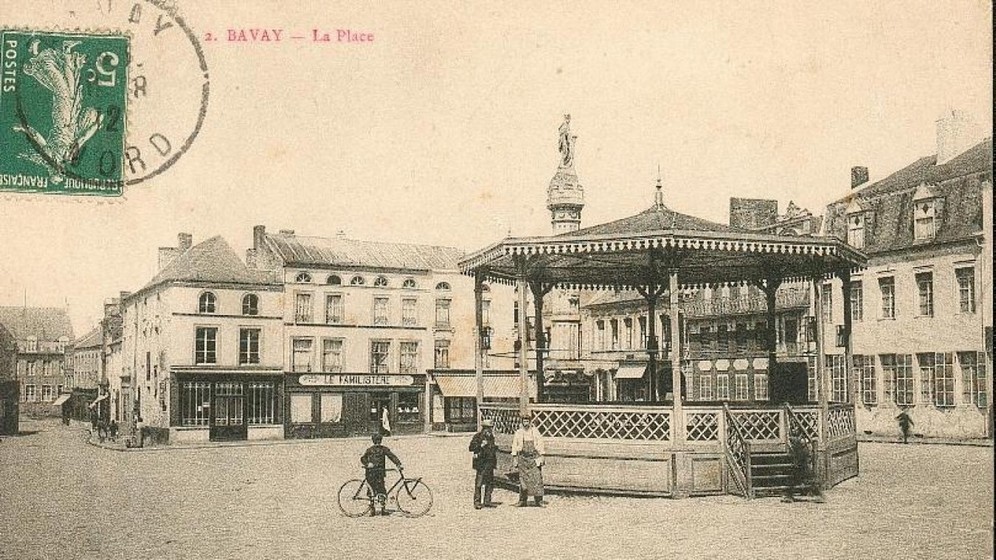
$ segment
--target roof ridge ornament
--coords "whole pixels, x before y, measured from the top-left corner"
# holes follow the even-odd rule
[[[655,209],[660,210],[667,209],[663,202],[662,180],[661,173],[661,168],[659,163],[658,166],[658,170],[656,186],[655,201]]]

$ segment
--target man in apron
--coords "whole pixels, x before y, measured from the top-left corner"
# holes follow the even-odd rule
[[[543,441],[538,429],[532,423],[531,416],[524,415],[520,426],[514,434],[511,451],[513,466],[519,471],[519,482],[520,486],[518,507],[528,506],[528,497],[532,496],[537,507],[543,507],[543,490],[542,467],[544,460],[543,456],[545,451]]]

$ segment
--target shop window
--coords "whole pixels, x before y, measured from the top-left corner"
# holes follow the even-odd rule
[[[935,353],[934,361],[935,397],[935,406],[940,407],[950,407],[955,406],[953,358],[953,353]]]
[[[290,419],[291,423],[309,423],[313,422],[312,407],[312,397],[311,393],[292,393],[290,396]]]
[[[863,317],[863,286],[861,281],[852,281],[850,287],[850,292],[849,296],[851,309],[851,318],[853,322],[862,321]]]
[[[297,293],[295,296],[295,323],[311,323],[313,320],[313,309],[311,295],[310,293]]]
[[[976,307],[975,282],[975,269],[972,267],[960,268],[955,270],[958,287],[959,311],[962,313],[975,313]]]
[[[213,364],[217,363],[216,355],[217,345],[217,328],[209,327],[197,327],[195,333],[195,364]],[[151,371],[148,363],[150,358],[147,352],[146,361],[146,373],[147,381]]]
[[[448,397],[444,399],[445,403],[445,421],[452,424],[467,423],[475,423],[477,418],[476,409],[476,399],[472,397]]]
[[[881,319],[896,319],[895,296],[895,282],[893,277],[878,278],[881,297]]]
[[[920,402],[924,404],[934,404],[935,375],[935,353],[918,353],[917,359],[920,377]]]
[[[855,376],[859,381],[862,394],[862,402],[867,405],[873,405],[877,403],[876,372],[874,362],[874,356],[855,355],[853,358]]]
[[[371,341],[370,372],[376,374],[385,374],[389,372],[389,359],[390,341]]]
[[[825,355],[825,368],[831,379],[831,388],[830,401],[835,402],[849,402],[847,382],[845,356],[837,354],[832,355]]]
[[[312,366],[313,340],[309,339],[297,338],[292,340],[292,372],[312,372]]]
[[[250,425],[255,424],[274,424],[278,422],[276,415],[276,409],[277,393],[275,384],[272,382],[251,382],[247,384],[248,386],[248,421]]]
[[[389,298],[383,297],[375,297],[373,300],[373,325],[387,325],[389,322]]]
[[[417,300],[412,298],[404,298],[402,301],[402,326],[415,326],[418,324],[417,317]]]
[[[242,300],[242,315],[254,316],[259,314],[259,297],[255,294],[246,294]]]
[[[342,357],[343,343],[343,339],[324,339],[322,351],[322,371],[330,373],[341,373],[343,365]]]
[[[216,313],[216,295],[212,292],[208,291],[203,293],[199,296],[198,305],[198,313]]]
[[[188,381],[180,383],[180,391],[179,398],[181,425],[186,426],[209,426],[211,407],[211,386],[209,382],[192,382]]]
[[[985,409],[988,401],[984,354],[973,352],[958,352],[958,359],[962,374],[963,403]],[[43,401],[44,397],[44,386],[43,388]]]
[[[322,393],[320,399],[320,421],[323,423],[337,423],[341,422],[342,416],[342,407],[343,398],[341,394],[331,393]]]
[[[414,341],[404,341],[400,343],[400,373],[405,374],[414,374],[418,373],[418,343]]]
[[[241,328],[239,336],[239,364],[243,365],[260,364],[260,329],[252,328]]]
[[[326,301],[325,320],[326,324],[338,324],[342,322],[344,312],[342,295],[338,294],[330,294],[326,296]]]
[[[395,417],[398,423],[405,423],[412,424],[417,423],[420,419],[420,393],[412,392],[402,392],[398,394],[398,406]]]
[[[934,312],[933,285],[933,278],[931,272],[915,273],[915,279],[918,291],[918,314],[922,317],[932,317]]]

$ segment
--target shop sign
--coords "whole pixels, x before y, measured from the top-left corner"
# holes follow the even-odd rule
[[[414,385],[414,377],[410,375],[356,374],[307,374],[299,376],[299,384],[305,386],[409,386]]]

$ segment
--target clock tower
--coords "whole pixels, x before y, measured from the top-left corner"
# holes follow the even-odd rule
[[[573,165],[575,152],[574,145],[577,137],[571,134],[570,127],[570,115],[565,115],[563,124],[559,127],[559,137],[558,148],[560,152],[560,162],[557,170],[548,187],[547,207],[551,214],[553,235],[576,231],[580,228],[581,214],[584,204],[583,188],[580,184]]]

